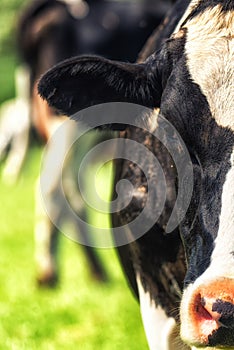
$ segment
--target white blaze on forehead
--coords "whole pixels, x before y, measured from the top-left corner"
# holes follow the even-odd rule
[[[231,168],[227,174],[223,188],[221,202],[221,206],[220,221],[218,233],[217,237],[215,241],[215,245],[214,250],[211,257],[211,263],[210,268],[217,272],[220,271],[225,277],[234,278],[234,149],[231,156]]]
[[[234,39],[234,11],[222,11],[222,5],[217,5],[212,8],[208,8],[203,12],[186,22],[187,33],[185,51],[187,58],[187,66],[192,79],[198,85],[205,96],[208,102],[212,116],[218,124],[224,127],[229,127],[234,131]]]

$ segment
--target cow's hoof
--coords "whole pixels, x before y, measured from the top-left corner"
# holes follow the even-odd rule
[[[36,278],[37,286],[40,288],[55,288],[58,284],[58,275],[54,273],[50,274],[46,274],[39,276]]]
[[[97,282],[106,283],[110,280],[109,279],[106,273],[104,272],[92,272],[92,276]]]

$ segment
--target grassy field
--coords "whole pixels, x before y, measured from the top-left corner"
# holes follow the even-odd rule
[[[86,261],[80,247],[62,235],[60,248],[61,262],[61,281],[59,287],[54,290],[37,290],[35,282],[34,250],[33,231],[34,185],[39,169],[41,148],[35,147],[31,150],[17,186],[9,187],[0,182],[1,208],[0,233],[0,273],[1,277],[0,290],[0,350],[7,350],[52,350],[73,349],[92,350],[96,349],[105,350],[140,350],[147,349],[144,333],[142,327],[138,306],[130,292],[123,277],[114,250],[98,250],[110,277],[110,281],[102,285],[92,279],[86,267]]]

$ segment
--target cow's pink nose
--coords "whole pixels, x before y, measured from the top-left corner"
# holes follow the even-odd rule
[[[227,279],[223,279],[213,283],[199,288],[193,295],[193,299],[191,303],[190,316],[193,328],[201,344],[208,344],[210,339],[219,328],[223,327],[230,330],[230,329],[234,330],[234,285],[233,281],[229,285],[226,280]]]

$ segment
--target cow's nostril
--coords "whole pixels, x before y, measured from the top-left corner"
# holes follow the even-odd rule
[[[213,312],[212,311],[212,300],[208,300],[205,298],[200,295],[202,294],[197,294],[194,300],[194,306],[193,311],[191,310],[193,314],[192,318],[193,320],[194,326],[199,337],[203,343],[207,343],[208,341],[208,336],[210,336],[213,332],[217,330],[220,326],[218,321],[220,317],[219,313]]]
[[[203,297],[199,294],[198,294],[195,299],[195,311],[197,315],[197,317],[200,321],[205,320],[213,320],[218,321],[220,317],[220,314],[214,311],[213,310],[213,303],[216,301],[213,299]]]
[[[198,311],[199,314],[200,312],[200,316],[205,319],[211,319],[216,321],[217,322],[219,321],[221,316],[220,313],[215,310],[214,307],[213,307],[216,302],[216,299],[203,297],[200,296],[200,303],[201,305]]]
[[[206,304],[205,299],[200,296],[202,295],[199,294],[196,299],[195,302],[195,310],[197,314],[198,317],[202,320],[202,319],[206,320],[213,319],[212,316],[206,308],[205,306]]]
[[[194,300],[194,324],[196,329],[199,334],[201,340],[205,343],[207,343],[209,338],[221,327],[232,329],[234,328],[234,304],[224,301],[220,299],[216,299],[212,297],[205,297],[200,295],[202,294],[197,294]]]

